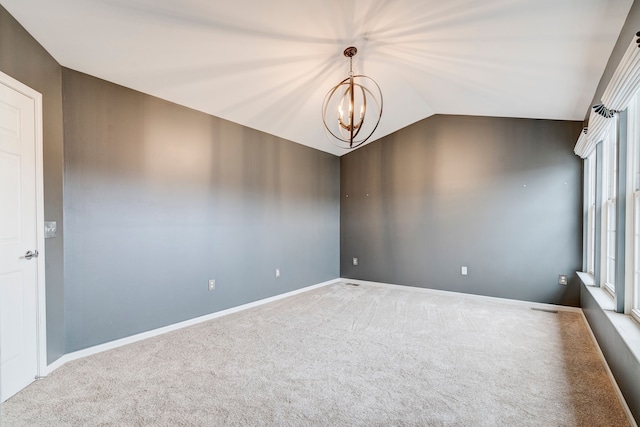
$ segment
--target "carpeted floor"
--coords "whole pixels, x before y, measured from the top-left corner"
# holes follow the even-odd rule
[[[335,284],[69,363],[7,401],[1,406],[3,427],[26,426],[216,426],[221,425],[334,426],[629,426],[628,422],[581,315],[571,312],[548,313],[497,301],[427,292],[419,289]]]

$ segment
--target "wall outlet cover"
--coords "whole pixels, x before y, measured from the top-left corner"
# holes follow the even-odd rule
[[[568,279],[567,275],[559,275],[558,284],[561,285],[565,285],[565,287],[568,283]]]
[[[210,291],[215,290],[215,281],[216,280],[212,279],[208,281],[208,288]]]
[[[354,257],[352,263],[353,261],[353,265],[356,266],[358,265],[358,258],[356,257]]]

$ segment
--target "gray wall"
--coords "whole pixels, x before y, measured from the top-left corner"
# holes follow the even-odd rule
[[[50,364],[64,353],[64,329],[63,242],[64,238],[62,193],[63,189],[63,142],[61,66],[24,29],[4,8],[0,5],[0,70],[37,91],[43,95],[43,147],[44,169],[44,205],[45,221],[57,221],[58,233],[56,238],[46,240],[45,245],[46,257],[47,353]]]
[[[341,158],[341,273],[342,277],[573,306],[579,304],[579,285],[574,273],[581,266],[581,161],[571,151],[581,128],[581,122],[573,122],[457,116],[433,116],[368,145]],[[558,286],[558,274],[569,274],[569,286]],[[468,266],[468,276],[461,276],[461,266]],[[352,266],[352,257],[359,257],[359,266]]]
[[[65,114],[63,151],[63,68],[0,5],[0,70],[42,93],[44,105],[45,220],[58,221],[58,238],[46,240],[47,322],[48,358],[50,364],[64,353],[338,277],[339,225],[339,158],[67,70],[64,71]],[[206,280],[215,277],[218,289],[213,292],[206,291]],[[69,163],[64,172],[65,192],[63,217],[63,156]],[[70,228],[69,246],[65,248],[66,227]],[[283,272],[279,280],[273,276],[276,266]]]
[[[69,352],[339,277],[339,158],[64,68],[65,193],[66,333]],[[207,291],[207,279],[216,279],[217,290]],[[281,269],[281,278],[275,278],[276,267]]]

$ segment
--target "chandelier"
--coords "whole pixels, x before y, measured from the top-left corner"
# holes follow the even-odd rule
[[[354,75],[352,65],[353,58],[357,53],[357,47],[347,47],[342,54],[349,59],[349,73],[347,77],[331,89],[324,98],[322,109],[322,115],[326,134],[330,141],[340,148],[351,149],[358,147],[370,138],[378,126],[382,113],[383,104],[382,93],[378,84],[372,79],[364,75]]]

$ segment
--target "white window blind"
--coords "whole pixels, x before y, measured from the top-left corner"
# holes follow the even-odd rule
[[[602,97],[602,102],[607,108],[619,111],[625,110],[640,88],[640,49],[636,40],[637,36],[634,35],[623,57],[605,90]]]
[[[622,111],[626,109],[640,88],[640,49],[636,40],[638,36],[634,36],[631,41],[622,59],[614,73],[602,96],[602,102],[607,109],[617,111]],[[586,138],[581,134],[573,151],[582,158],[588,157],[593,151],[597,143],[601,141],[606,137],[609,127],[613,125],[613,120],[605,118],[592,109],[589,117]]]

